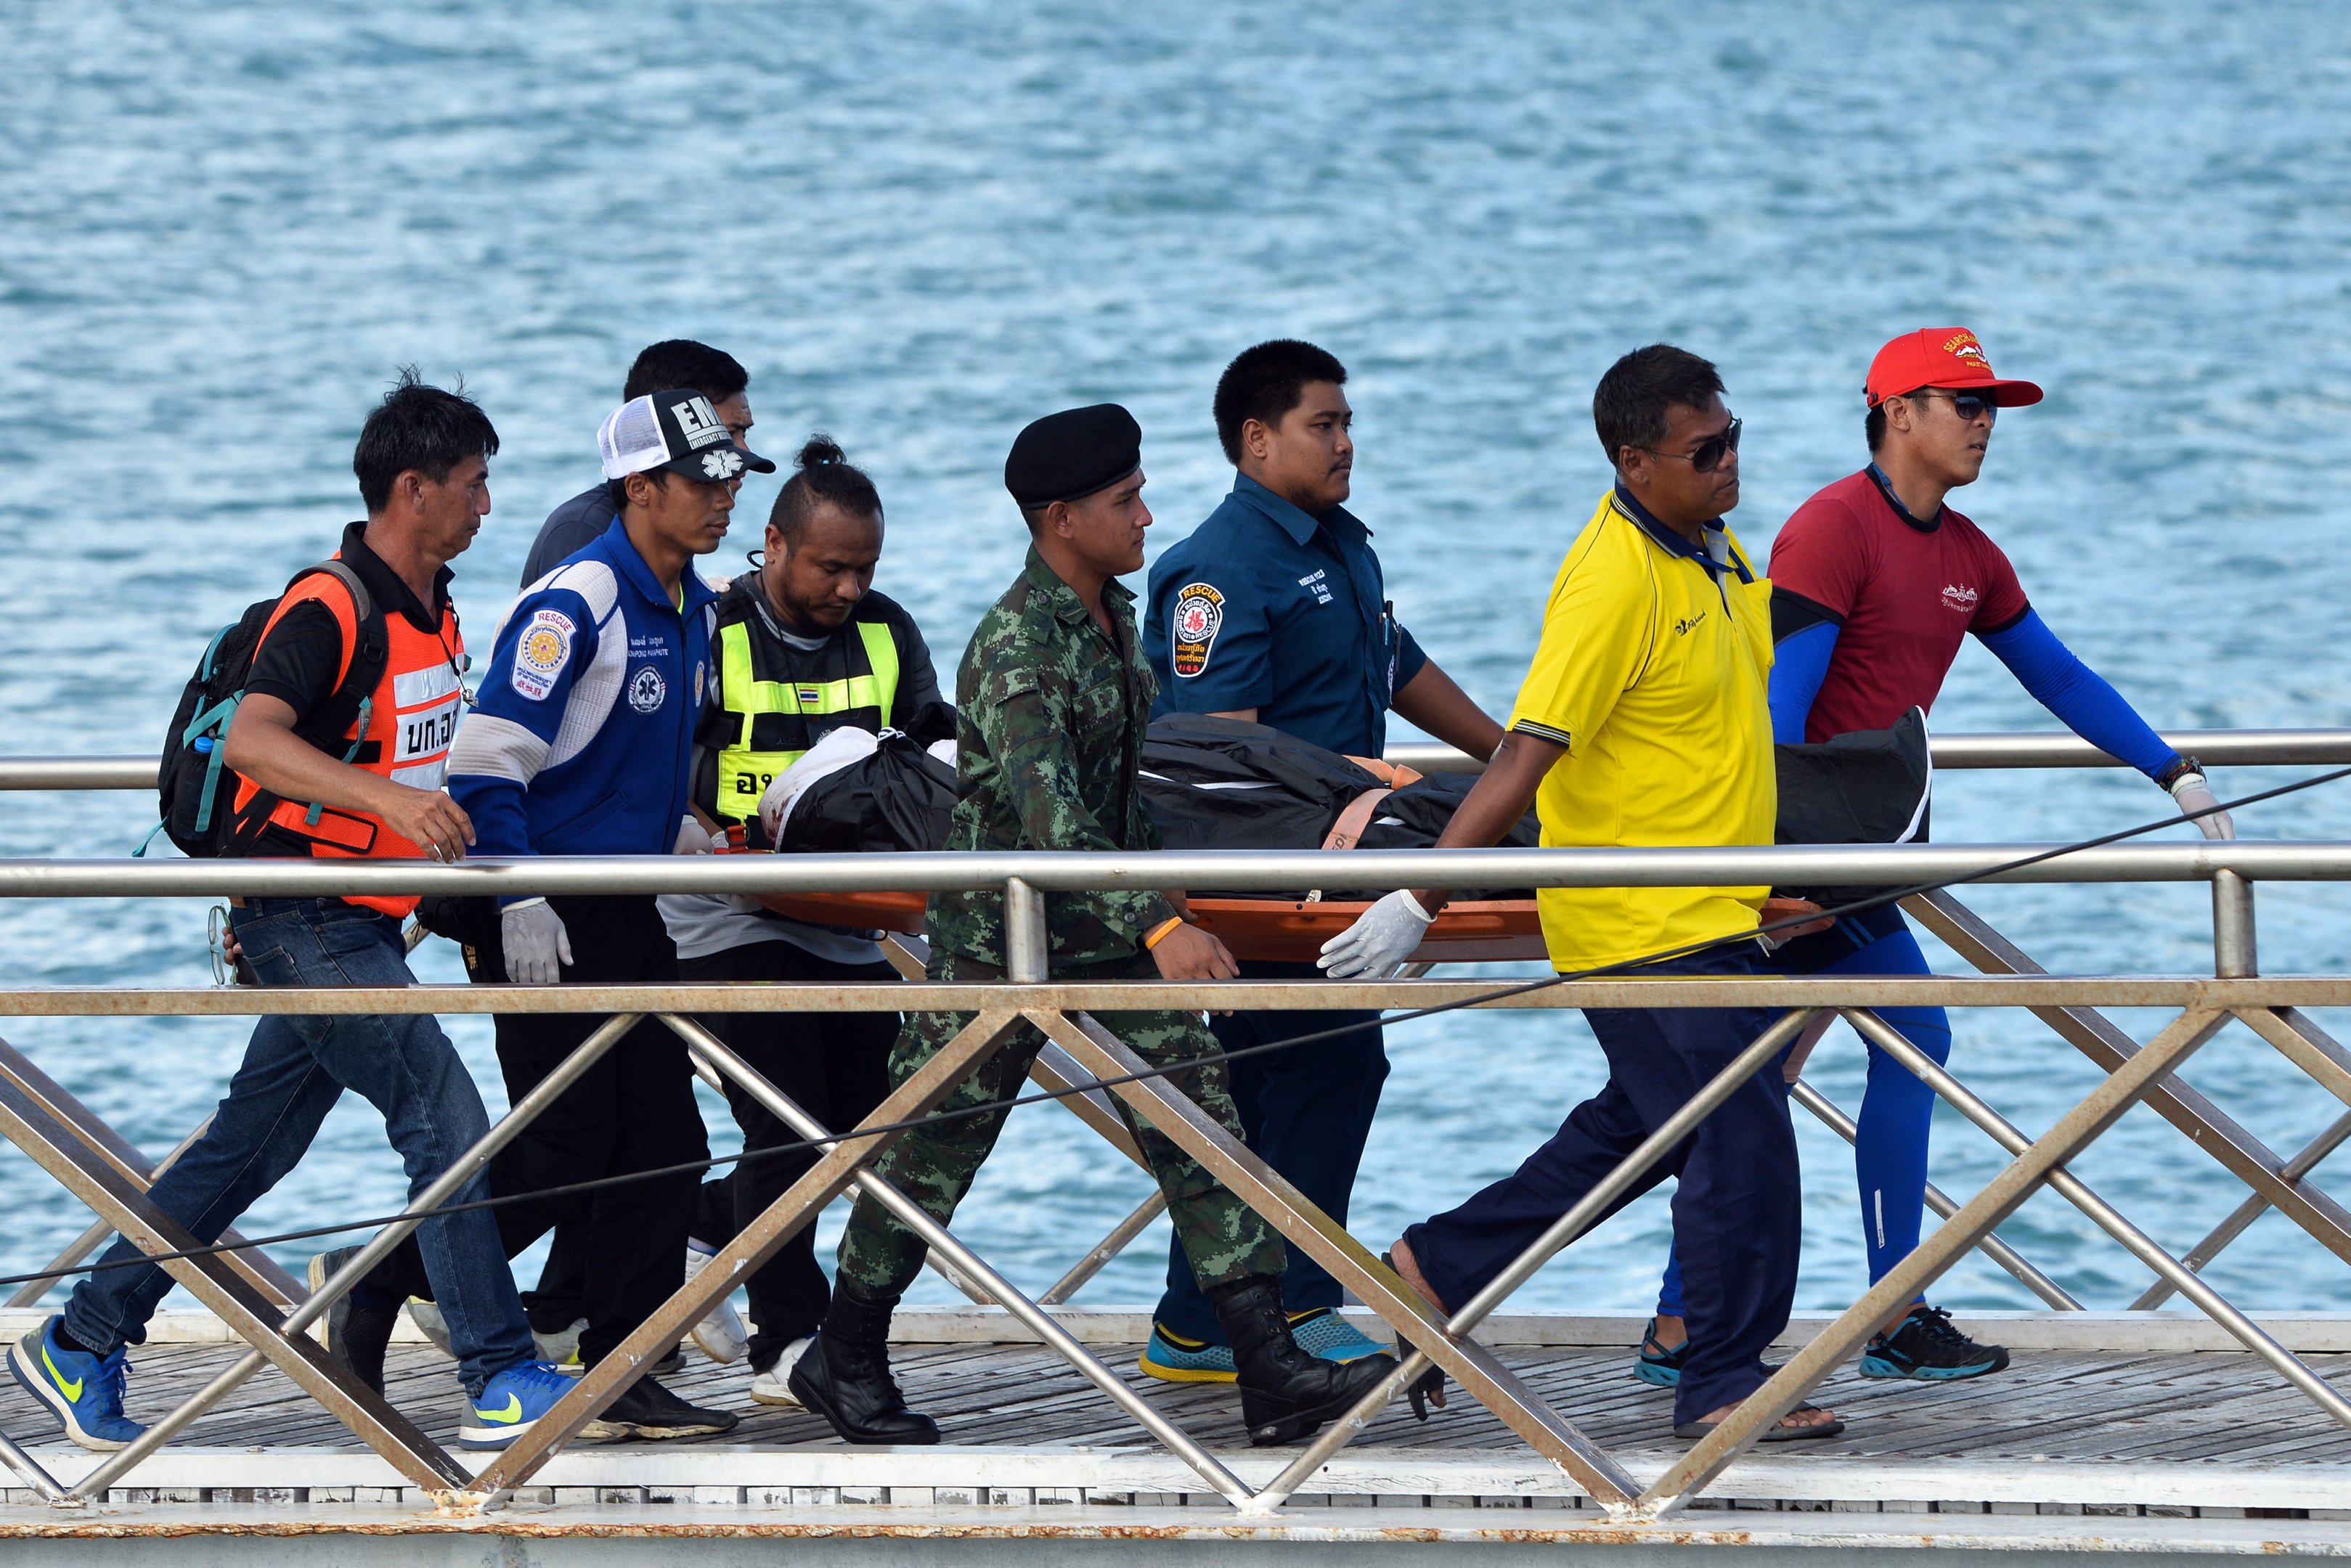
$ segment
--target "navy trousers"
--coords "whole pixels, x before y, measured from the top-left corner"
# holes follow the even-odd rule
[[[1796,1281],[1801,1235],[1801,1191],[1796,1146],[1775,1063],[1768,1061],[1686,1140],[1645,1173],[1610,1208],[1610,1213],[1671,1176],[1678,1179],[1672,1209],[1691,1345],[1676,1396],[1675,1421],[1690,1421],[1744,1398],[1766,1380],[1761,1354],[1787,1324]],[[1405,1238],[1426,1280],[1447,1306],[1458,1309],[1775,1020],[1769,1009],[1588,1009],[1584,1013],[1610,1064],[1610,1080],[1511,1174],[1455,1208],[1408,1228]],[[1737,976],[1757,972],[1755,955],[1742,948],[1656,965],[1654,972]]]
[[[1228,1051],[1344,1028],[1348,1033],[1303,1046],[1242,1058],[1228,1064],[1231,1092],[1249,1147],[1343,1226],[1358,1168],[1389,1067],[1377,1012],[1276,1011],[1212,1017],[1209,1023],[1221,1049]],[[1154,1315],[1160,1323],[1187,1338],[1222,1344],[1227,1339],[1179,1242],[1171,1239],[1166,1290]],[[1340,1306],[1343,1288],[1322,1266],[1290,1245],[1281,1285],[1284,1302],[1291,1312]],[[1311,963],[1244,961],[1238,966],[1243,979],[1322,978],[1323,972]]]

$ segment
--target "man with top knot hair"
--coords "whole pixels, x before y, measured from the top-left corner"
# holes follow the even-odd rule
[[[982,618],[959,666],[956,698],[959,796],[947,847],[958,851],[1150,852],[1162,844],[1138,789],[1139,754],[1155,689],[1121,575],[1141,570],[1150,513],[1144,504],[1139,428],[1125,409],[1109,403],[1047,416],[1020,432],[1006,465],[1006,482],[1031,532],[1022,573]],[[1235,1349],[1244,1418],[1254,1444],[1293,1443],[1346,1410],[1396,1364],[1382,1354],[1343,1365],[1312,1357],[1292,1340],[1279,1289],[1284,1247],[1270,1227],[1156,1129],[1136,1121],[1120,1103],[1120,1113],[1165,1190],[1176,1233]],[[842,1239],[831,1304],[814,1345],[789,1375],[790,1391],[852,1443],[936,1443],[937,1424],[907,1406],[889,1371],[886,1343],[891,1312],[925,1260],[924,1241],[872,1201],[860,1197]],[[1185,923],[1180,902],[1156,890],[1047,894],[1043,921],[1052,973],[1065,981],[1232,977],[1235,961],[1215,937]],[[916,1127],[889,1149],[874,1171],[944,1223],[950,1219],[1001,1131],[1004,1111]],[[1001,893],[935,894],[927,920],[934,982],[1003,979],[1007,949]],[[1136,1010],[1099,1013],[1099,1021],[1154,1066],[1212,1056],[1217,1049],[1196,1012]],[[1019,1091],[1044,1037],[1025,1024],[943,1102],[944,1113],[1003,1102]],[[972,1019],[969,1013],[921,1012],[909,1015],[889,1061],[892,1082],[903,1084]],[[1240,1130],[1220,1063],[1174,1071],[1166,1079],[1238,1139]]]

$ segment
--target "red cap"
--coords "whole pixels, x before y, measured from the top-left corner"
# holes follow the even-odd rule
[[[2025,381],[1995,378],[1978,338],[1966,328],[1922,329],[1893,339],[1878,351],[1869,369],[1865,384],[1866,405],[1875,408],[1888,397],[1910,393],[1928,387],[1991,389],[1995,406],[2011,407],[2035,404],[2044,397],[2041,386]]]

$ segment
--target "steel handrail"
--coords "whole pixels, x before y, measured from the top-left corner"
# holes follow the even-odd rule
[[[2200,841],[2106,844],[2001,871],[2017,860],[2065,848],[2056,843],[1995,844],[1405,850],[1099,852],[1004,852],[694,856],[557,856],[473,860],[451,865],[418,861],[0,859],[0,897],[341,896],[354,894],[801,894],[864,891],[935,892],[1000,887],[1013,878],[1043,892],[1181,887],[1279,893],[1322,887],[1906,886],[1982,880],[2032,883],[2208,882],[2222,872],[2258,882],[2351,880],[2351,841]]]
[[[2166,731],[2162,738],[2181,754],[2196,756],[2208,766],[2351,765],[2351,730],[2335,727]],[[2119,768],[2127,764],[2069,733],[2052,731],[1945,733],[1931,737],[1932,759],[1938,768],[1964,769]],[[0,758],[0,790],[142,790],[156,788],[157,759],[143,756],[57,754]],[[1481,772],[1484,764],[1449,747],[1431,742],[1402,742],[1387,747],[1384,759],[1426,772]]]

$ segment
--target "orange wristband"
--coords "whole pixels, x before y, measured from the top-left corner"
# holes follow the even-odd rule
[[[1186,924],[1181,916],[1168,918],[1143,937],[1143,945],[1145,950],[1153,949],[1174,929]]]

